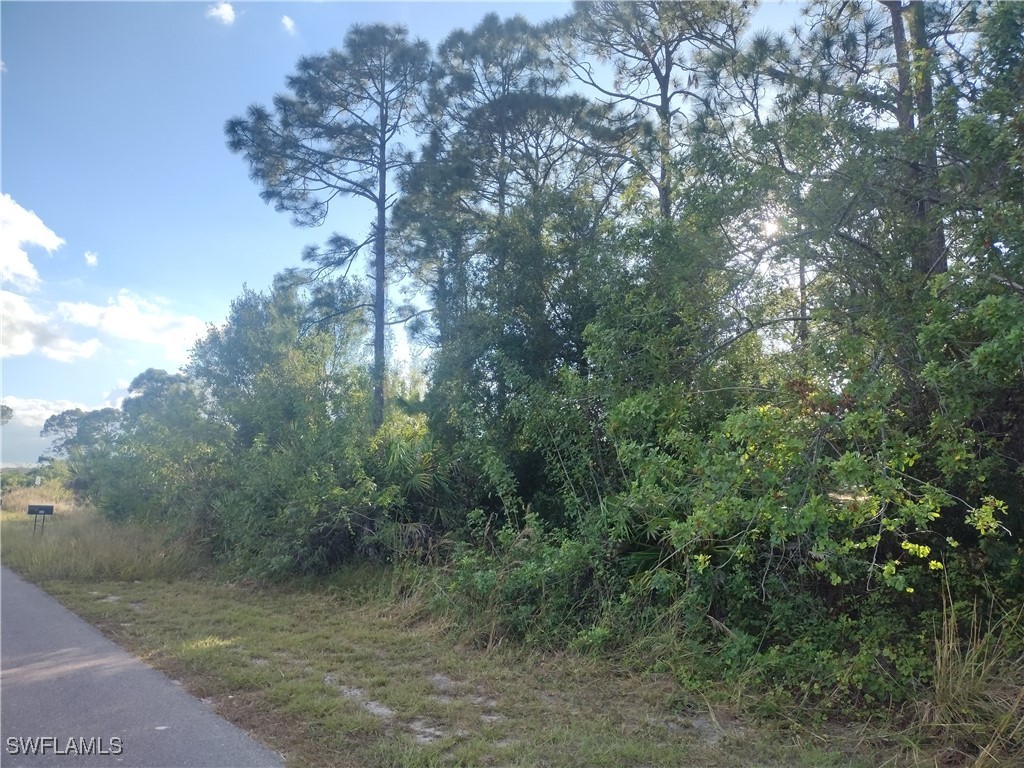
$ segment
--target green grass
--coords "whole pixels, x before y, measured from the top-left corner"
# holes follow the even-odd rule
[[[540,653],[509,643],[490,650],[479,648],[450,618],[436,613],[438,588],[427,571],[349,570],[326,580],[283,588],[226,581],[210,569],[196,569],[203,561],[164,531],[109,525],[93,512],[61,504],[42,536],[33,537],[24,505],[46,501],[8,496],[0,525],[3,562],[38,583],[117,642],[178,681],[214,709],[284,755],[289,768],[329,766],[369,768],[447,766],[606,766],[833,767],[933,765],[916,750],[868,729],[798,717],[768,721],[744,717],[723,692],[686,693],[672,673],[643,673],[613,661],[568,650]]]
[[[479,650],[461,645],[443,623],[427,619],[412,601],[390,605],[385,588],[321,591],[185,580],[170,584],[158,581],[81,583],[49,582],[47,588],[81,615],[158,668],[183,681],[189,690],[284,754],[289,766],[594,766],[865,766],[877,764],[873,757],[855,754],[853,737],[818,738],[680,705],[679,692],[669,676],[628,674],[604,661],[575,654],[529,653],[520,649]],[[361,572],[361,583],[386,586],[387,575]]]

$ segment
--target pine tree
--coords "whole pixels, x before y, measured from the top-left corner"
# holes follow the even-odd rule
[[[394,174],[409,164],[411,158],[402,143],[411,127],[415,108],[429,72],[429,49],[423,41],[410,42],[403,26],[352,26],[341,50],[299,59],[296,73],[287,79],[291,94],[275,96],[273,113],[260,105],[252,105],[245,116],[229,120],[225,129],[230,149],[248,159],[252,178],[264,188],[260,195],[279,210],[291,212],[297,225],[317,227],[327,219],[333,201],[352,196],[370,202],[376,215],[367,241],[349,248],[331,250],[322,266],[345,269],[365,244],[373,246],[371,278],[375,290],[371,303],[374,329],[373,396],[373,421],[377,427],[383,422],[387,293],[386,237],[388,213],[397,196],[390,182]]]

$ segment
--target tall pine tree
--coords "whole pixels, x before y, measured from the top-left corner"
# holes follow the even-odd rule
[[[429,49],[423,41],[410,42],[404,27],[379,25],[351,27],[340,50],[300,59],[296,73],[287,79],[290,93],[275,96],[273,113],[260,105],[252,105],[245,116],[229,120],[225,129],[230,149],[248,159],[252,178],[264,188],[260,195],[280,210],[291,212],[297,225],[318,226],[326,220],[332,203],[340,197],[356,197],[369,201],[376,213],[369,238],[362,245],[372,245],[373,321],[373,421],[377,427],[384,421],[385,339],[387,300],[386,234],[388,213],[397,196],[390,183],[394,174],[411,162],[402,141],[410,129],[414,111],[429,72]],[[331,249],[326,267],[346,268],[361,248]]]

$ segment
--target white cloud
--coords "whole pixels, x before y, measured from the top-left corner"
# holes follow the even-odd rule
[[[89,251],[85,251],[84,257],[86,264],[90,267],[96,267],[98,263],[98,256],[95,252]]]
[[[0,337],[0,357],[15,357],[37,353],[52,360],[68,363],[95,356],[104,346],[111,347],[110,340],[129,341],[159,347],[169,362],[183,364],[196,340],[207,332],[207,324],[196,316],[178,314],[168,309],[166,301],[146,299],[127,290],[122,290],[104,305],[85,302],[59,302],[55,312],[45,313],[25,297],[8,291],[0,291],[0,316],[3,322]],[[75,338],[77,332],[88,337],[84,341]]]
[[[0,73],[6,73],[7,71],[6,63],[2,60],[0,60]]]
[[[2,194],[0,198],[0,280],[23,290],[31,291],[38,288],[40,281],[39,275],[22,246],[32,246],[44,248],[48,253],[52,253],[61,247],[65,241],[48,228],[36,214],[23,208],[8,194]]]
[[[11,396],[4,396],[3,403],[13,409],[13,416],[10,422],[3,426],[2,463],[4,467],[35,465],[40,455],[50,451],[52,439],[40,437],[40,432],[47,418],[64,411],[79,408],[83,410],[92,410],[103,406],[87,406],[81,403],[68,400],[49,400]]]
[[[294,20],[287,15],[283,15],[281,19],[281,23],[285,31],[290,35],[296,35],[296,26]]]
[[[118,378],[115,382],[114,388],[104,393],[103,396],[104,407],[109,407],[120,408],[128,394],[128,390],[130,383],[130,379]]]
[[[77,341],[71,338],[65,329],[59,328],[53,319],[37,311],[25,297],[6,291],[0,291],[0,316],[2,320],[2,339],[0,343],[0,357],[15,357],[37,352],[48,358],[61,362],[72,362],[77,359],[93,357],[101,346],[99,339],[91,338],[85,341]]]
[[[91,408],[81,403],[68,400],[47,400],[35,398],[23,398],[15,396],[4,396],[3,403],[13,409],[12,423],[21,423],[27,425],[37,425],[41,429],[47,418],[63,411],[78,408],[85,410],[91,410],[105,406],[95,406]]]
[[[176,362],[186,362],[189,351],[198,337],[206,333],[206,323],[194,316],[176,314],[166,309],[166,302],[148,300],[123,288],[115,298],[110,299],[106,305],[62,302],[58,305],[58,313],[67,321],[74,324],[95,329],[115,338],[144,343],[162,347],[167,358]]]
[[[235,12],[230,2],[223,1],[207,8],[206,17],[215,19],[226,25],[231,25],[235,20]]]

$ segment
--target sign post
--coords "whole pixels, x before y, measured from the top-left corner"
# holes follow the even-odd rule
[[[42,525],[39,526],[41,536],[44,531],[46,517],[54,514],[54,505],[30,504],[28,507],[28,514],[34,517],[33,531],[33,536],[35,535],[40,516],[42,516]]]

